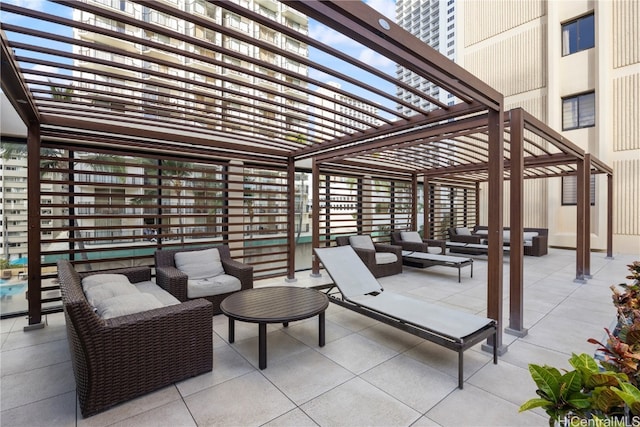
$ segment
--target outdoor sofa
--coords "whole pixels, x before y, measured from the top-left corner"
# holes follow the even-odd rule
[[[487,253],[488,247],[488,227],[476,225],[471,229],[466,227],[452,228],[448,228],[449,238],[449,242],[455,243],[447,245],[450,252],[477,254]],[[528,227],[523,229],[523,237],[524,255],[533,256],[542,256],[548,254],[548,229],[544,228],[534,228]],[[503,227],[503,246],[508,249],[510,245],[510,231],[509,227]],[[458,245],[463,242],[466,245]]]
[[[212,326],[212,304],[204,299],[181,302],[151,281],[151,268],[140,267],[79,273],[68,260],[59,260],[57,264],[69,346],[80,408],[83,416],[88,417],[123,402],[171,384],[212,370],[213,359]],[[132,294],[138,299],[136,292],[157,307],[118,316],[118,311],[131,306],[122,300]],[[102,296],[97,295],[94,286],[90,304],[84,290],[95,285],[101,290]],[[128,289],[126,283],[113,287],[112,283],[121,283],[126,282],[137,289],[125,292],[120,289]],[[117,294],[112,297],[106,297],[105,289]],[[110,307],[101,312],[98,308]],[[114,300],[114,304],[103,304]]]

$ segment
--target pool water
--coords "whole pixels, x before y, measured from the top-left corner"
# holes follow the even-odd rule
[[[26,282],[22,282],[9,285],[6,284],[0,285],[0,297],[16,295],[23,293],[26,291],[27,286]]]

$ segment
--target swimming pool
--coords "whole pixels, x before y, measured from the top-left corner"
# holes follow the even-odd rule
[[[0,297],[11,296],[20,294],[25,292],[27,287],[27,282],[19,282],[12,284],[0,284]]]

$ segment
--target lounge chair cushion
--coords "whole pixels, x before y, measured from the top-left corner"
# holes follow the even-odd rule
[[[130,284],[130,282],[126,275],[120,274],[112,274],[104,273],[102,274],[96,274],[90,275],[82,279],[82,287],[85,292],[91,287],[100,285],[108,283],[121,283]]]
[[[139,293],[138,289],[132,283],[113,282],[86,287],[85,295],[87,300],[92,307],[96,307],[99,301],[105,300],[120,295],[125,295]]]
[[[404,231],[402,232],[401,233],[401,237],[402,241],[409,242],[422,243],[422,239],[418,232],[412,231]]]
[[[97,302],[96,309],[98,315],[104,319],[107,319],[140,312],[162,307],[162,305],[159,300],[150,294],[137,292],[138,293],[124,295],[120,295],[105,299]]]
[[[540,234],[537,232],[523,232],[523,240],[526,242],[530,242],[534,239],[533,238],[538,236]]]
[[[461,235],[469,236],[471,235],[471,231],[466,227],[462,227],[460,228],[456,228],[456,234],[463,236]]]
[[[349,239],[350,245],[355,248],[375,250],[375,247],[372,240],[370,236],[366,235],[359,235],[355,236],[350,236]]]
[[[188,280],[187,287],[187,295],[189,299],[204,297],[237,291],[241,289],[241,283],[239,279],[230,275],[223,274],[212,277],[195,280]]]
[[[375,255],[376,264],[387,264],[394,263],[398,261],[398,257],[394,253],[386,252],[376,252]]]
[[[198,280],[212,278],[224,273],[224,269],[221,260],[218,248],[206,249],[207,250],[180,252],[176,253],[174,257],[175,263],[177,268],[188,276],[189,280]]]

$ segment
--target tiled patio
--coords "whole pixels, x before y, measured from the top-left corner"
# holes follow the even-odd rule
[[[75,387],[62,314],[48,315],[46,329],[23,333],[24,318],[1,320],[1,405],[0,422],[2,426],[104,426],[108,425],[227,426],[504,426],[547,425],[547,419],[543,411],[518,413],[518,406],[536,394],[526,366],[529,362],[565,367],[572,352],[593,353],[595,347],[585,341],[590,337],[602,338],[615,316],[609,285],[625,281],[626,266],[638,256],[617,254],[611,261],[602,253],[592,254],[591,268],[593,277],[585,284],[575,283],[575,251],[552,249],[547,257],[525,257],[525,324],[529,333],[524,338],[502,335],[508,350],[494,366],[490,354],[476,348],[465,353],[465,390],[457,389],[457,354],[332,304],[327,311],[326,347],[317,347],[317,318],[293,323],[286,329],[279,325],[269,327],[267,370],[257,370],[257,325],[236,322],[236,343],[228,344],[226,316],[214,317],[214,371],[173,385],[83,420],[76,403]],[[481,314],[486,308],[486,256],[474,257],[474,278],[469,278],[469,268],[462,269],[462,283],[457,283],[457,270],[438,266],[423,270],[406,267],[403,274],[379,280],[386,289]],[[327,282],[327,276],[313,280],[307,272],[299,274],[296,285],[305,286]],[[505,289],[504,318],[508,319],[508,289]],[[281,279],[258,284],[262,285],[284,284]],[[505,261],[505,287],[508,280],[508,257]]]

